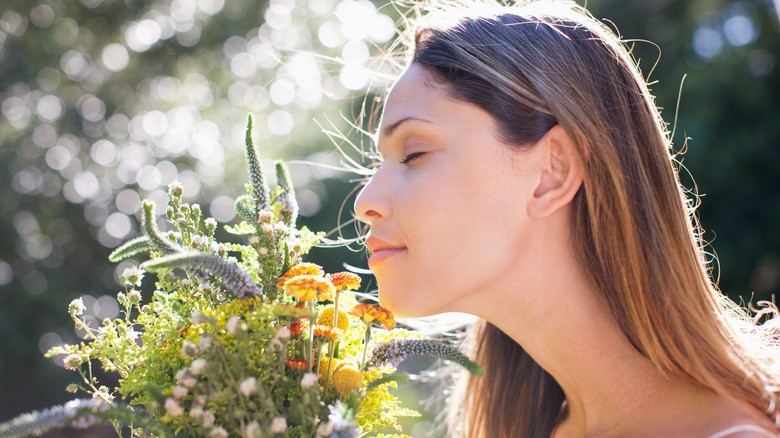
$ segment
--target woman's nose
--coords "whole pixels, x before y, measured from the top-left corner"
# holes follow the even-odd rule
[[[388,218],[391,212],[390,203],[379,171],[373,175],[366,185],[362,189],[355,200],[354,209],[358,219],[366,223],[372,224],[379,220]]]

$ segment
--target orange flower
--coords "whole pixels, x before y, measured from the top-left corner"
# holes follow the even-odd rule
[[[329,300],[335,291],[332,283],[328,280],[319,276],[305,274],[296,276],[286,281],[284,288],[287,294],[294,296],[300,301],[308,302],[315,299],[322,300]]]
[[[360,285],[361,281],[361,277],[351,272],[340,272],[338,273],[332,274],[327,277],[332,283],[337,291],[350,290],[357,289]]]
[[[291,337],[295,337],[298,336],[307,330],[309,325],[307,320],[302,320],[299,322],[297,322],[290,325],[290,327]]]
[[[301,263],[294,266],[278,279],[277,284],[277,288],[280,290],[285,290],[285,283],[292,278],[301,275],[305,275],[324,276],[324,270],[319,265],[312,263]]]
[[[342,339],[344,333],[343,330],[327,325],[313,325],[313,333],[314,337],[322,337],[338,341]]]
[[[284,363],[288,366],[287,367],[293,370],[303,370],[308,368],[308,361],[304,359],[286,359]]]
[[[386,329],[391,330],[396,326],[396,322],[391,311],[383,307],[365,303],[356,305],[349,313],[351,315],[360,318],[364,323],[369,324],[375,323],[383,325]]]

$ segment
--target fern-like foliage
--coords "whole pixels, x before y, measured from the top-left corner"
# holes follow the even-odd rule
[[[84,429],[104,421],[111,421],[116,423],[128,425],[141,426],[148,432],[154,433],[157,438],[165,438],[170,435],[152,416],[144,415],[126,405],[116,403],[109,403],[95,399],[75,399],[64,404],[55,406],[41,411],[35,411],[23,414],[5,423],[0,424],[0,436],[7,438],[21,438],[31,436],[39,436],[49,431],[69,426],[80,429]]]
[[[252,136],[253,126],[253,118],[250,113],[247,120],[246,139],[245,139],[247,159],[248,158],[251,185],[255,203],[256,215],[258,216],[261,211],[269,209],[269,191],[254,145]]]
[[[142,207],[143,213],[143,221],[142,226],[144,230],[155,250],[157,250],[164,254],[171,254],[181,252],[182,248],[178,245],[165,238],[160,231],[155,221],[154,210],[155,205],[153,201],[144,200]]]
[[[281,207],[281,216],[288,227],[295,227],[298,214],[298,205],[293,185],[290,178],[289,171],[285,163],[281,161],[276,161],[275,165],[277,181],[282,190],[282,193],[280,197]]]
[[[256,227],[258,222],[257,210],[255,208],[252,202],[252,196],[248,195],[243,195],[238,197],[235,201],[235,207],[236,211],[240,217],[246,221],[254,227]]]
[[[482,375],[484,371],[482,367],[469,359],[468,357],[453,347],[441,341],[420,339],[391,339],[375,346],[373,350],[371,363],[375,366],[390,365],[396,365],[407,359],[415,357],[423,357],[436,358],[448,360],[461,365],[474,375]]]
[[[109,256],[109,260],[114,263],[115,263],[142,253],[151,251],[157,249],[148,236],[144,235],[130,240],[114,250]]]
[[[197,251],[186,251],[149,260],[141,264],[141,268],[154,272],[164,269],[184,269],[203,277],[203,273],[209,274],[226,286],[228,290],[238,298],[261,295],[261,291],[255,284],[249,275],[235,264],[215,255]]]

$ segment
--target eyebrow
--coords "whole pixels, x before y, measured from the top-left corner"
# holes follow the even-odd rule
[[[385,127],[384,131],[384,135],[387,136],[391,135],[399,126],[408,121],[413,121],[411,120],[433,123],[428,120],[418,118],[416,117],[410,116],[401,119]]]

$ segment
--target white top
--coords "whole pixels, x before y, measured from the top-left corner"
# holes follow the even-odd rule
[[[721,431],[717,433],[710,436],[709,438],[725,438],[739,432],[756,432],[765,436],[774,438],[779,436],[776,432],[772,432],[764,428],[758,426],[752,425],[739,425]]]

